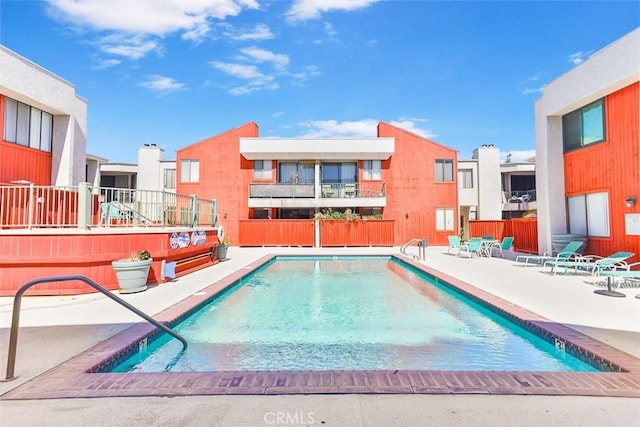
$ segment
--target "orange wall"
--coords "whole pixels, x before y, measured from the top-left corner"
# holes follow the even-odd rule
[[[610,238],[590,237],[586,249],[587,253],[606,255],[619,251],[631,251],[636,253],[635,261],[640,261],[640,236],[625,236],[625,214],[640,214],[640,162],[639,158],[640,144],[639,119],[640,115],[639,106],[639,83],[635,83],[605,97],[605,109],[606,141],[568,153],[564,155],[565,181],[566,196],[605,191],[609,193]],[[632,208],[626,208],[625,199],[631,195],[636,195],[639,200]]]
[[[33,149],[4,141],[0,141],[0,183],[10,183],[16,180],[26,180],[38,185],[51,185],[51,165],[52,157],[51,153]],[[0,138],[4,133],[4,96],[0,96]]]
[[[225,228],[225,235],[229,237],[233,244],[238,241],[239,229],[239,220],[248,218],[249,213],[248,204],[249,183],[253,180],[253,162],[245,159],[240,155],[239,141],[240,137],[258,137],[258,127],[255,122],[251,122],[221,134],[206,139],[177,151],[177,175],[178,179],[176,193],[181,194],[196,194],[201,198],[218,200],[219,221]],[[194,159],[200,160],[200,183],[180,183],[181,160]]]
[[[383,122],[378,125],[378,137],[395,137],[395,152],[389,160],[383,161],[382,179],[386,182],[387,198],[387,205],[384,210],[384,219],[395,219],[395,245],[401,245],[414,238],[427,238],[430,245],[441,245],[448,244],[447,235],[458,234],[459,224],[458,216],[457,165],[457,151]],[[435,183],[435,159],[453,159],[454,183]],[[435,209],[438,207],[454,209],[454,230],[446,231],[435,231]]]
[[[148,250],[154,259],[147,283],[158,283],[162,277],[161,266],[162,260],[178,262],[177,276],[181,276],[191,271],[214,264],[218,261],[206,256],[197,262],[183,265],[182,261],[203,254],[210,254],[213,247],[218,245],[218,240],[213,229],[206,231],[206,241],[202,244],[192,245],[172,249],[171,244],[171,233],[164,230],[146,230],[138,233],[130,232],[120,233],[114,230],[112,234],[86,232],[81,234],[33,234],[25,233],[5,234],[0,239],[0,296],[13,296],[20,287],[29,281],[39,278],[55,276],[83,275],[110,290],[118,289],[117,279],[111,265],[112,260],[125,258],[133,251],[144,249]],[[35,285],[28,293],[30,295],[55,295],[93,293],[94,289],[79,281],[69,281]]]

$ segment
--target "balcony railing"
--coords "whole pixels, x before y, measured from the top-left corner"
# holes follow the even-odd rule
[[[217,205],[215,200],[205,200],[192,196],[179,195],[171,192],[101,187],[93,187],[87,183],[82,183],[77,187],[62,187],[27,185],[0,186],[0,228],[11,229],[55,228],[76,228],[150,226],[154,227],[175,226],[193,227],[198,226],[215,226],[217,221]]]
[[[385,183],[365,183],[326,183],[320,184],[320,191],[319,198],[349,198],[360,197],[364,198],[381,197],[385,197]],[[316,198],[315,189],[315,184],[302,184],[279,183],[275,184],[249,184],[249,197],[252,198]]]
[[[513,191],[509,192],[505,191],[503,192],[505,203],[514,203],[519,204],[531,202],[536,200],[536,189],[532,190],[522,191]]]

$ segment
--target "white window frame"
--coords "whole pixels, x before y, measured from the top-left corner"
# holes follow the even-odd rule
[[[188,159],[184,160],[181,160],[181,170],[180,177],[181,183],[190,183],[199,182],[199,160]]]
[[[590,237],[610,237],[610,221],[609,198],[608,192],[591,193],[567,197],[567,211],[569,227],[569,232],[576,234],[583,234]]]
[[[473,169],[458,169],[458,188],[466,189],[470,189],[474,188],[473,183]]]
[[[451,231],[455,229],[455,212],[454,208],[448,207],[450,208],[436,208],[436,231]]]
[[[453,167],[453,159],[435,159],[435,182],[454,182]]]
[[[381,160],[363,160],[363,180],[381,180]]]

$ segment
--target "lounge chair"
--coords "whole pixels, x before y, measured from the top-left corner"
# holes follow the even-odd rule
[[[626,283],[627,280],[634,280],[636,279],[640,281],[640,270],[634,269],[636,266],[640,266],[640,262],[635,262],[637,263],[628,264],[619,268],[610,268],[599,271],[599,275],[607,277],[607,289],[599,289],[594,291],[594,293],[614,297],[623,297],[627,296],[623,293],[612,290],[612,283],[617,279],[621,279]]]
[[[513,236],[509,236],[503,238],[502,242],[492,244],[489,248],[489,253],[487,254],[491,255],[494,249],[495,249],[499,250],[500,254],[500,256],[504,258],[504,251],[513,251],[513,244],[514,238]]]
[[[610,277],[615,280],[616,279],[621,279],[626,282],[628,278],[629,279],[636,279],[640,280],[640,269],[635,269],[640,267],[640,262],[635,262],[637,263],[628,264],[618,268],[604,269],[598,272],[600,275]]]
[[[459,236],[453,235],[449,235],[448,238],[449,243],[449,247],[447,253],[450,253],[452,249],[456,249],[459,254],[461,245],[461,240]]]
[[[480,256],[481,256],[482,246],[482,238],[471,238],[469,241],[461,245],[458,253],[459,257],[463,252],[467,253],[470,259],[474,254]]]
[[[582,256],[576,251],[583,245],[583,241],[571,241],[559,252],[555,255],[551,252],[544,252],[543,255],[518,255],[515,260],[516,264],[522,262],[525,266],[529,265],[529,260],[536,263],[531,265],[544,265],[545,262],[550,261],[566,261]]]
[[[570,260],[558,261],[549,261],[545,262],[545,266],[548,265],[551,267],[550,273],[555,273],[557,267],[563,267],[566,275],[570,267],[577,271],[580,270],[589,272],[594,275],[600,274],[604,271],[620,267],[628,266],[625,260],[635,255],[631,252],[617,252],[606,257],[602,257],[595,255],[590,255],[577,257]]]

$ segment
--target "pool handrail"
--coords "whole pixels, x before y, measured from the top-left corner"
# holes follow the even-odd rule
[[[32,286],[43,283],[78,280],[83,282],[95,289],[149,322],[161,330],[169,334],[180,341],[183,345],[181,352],[185,351],[188,344],[185,338],[163,324],[157,321],[151,317],[112,293],[108,290],[85,276],[78,275],[47,277],[32,280],[23,285],[16,293],[14,297],[13,309],[9,343],[7,364],[6,377],[3,381],[11,381],[18,377],[14,373],[16,355],[20,313],[21,299],[24,293]]]

